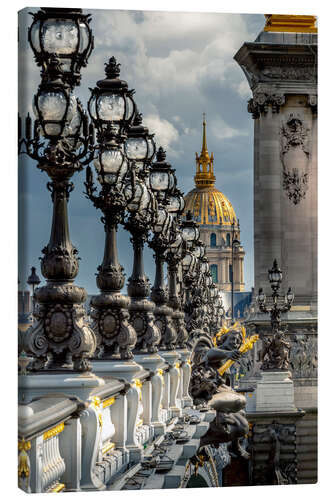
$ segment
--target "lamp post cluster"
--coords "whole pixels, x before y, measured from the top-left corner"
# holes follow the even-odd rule
[[[289,286],[283,303],[278,292],[282,281],[282,273],[278,266],[276,258],[273,263],[273,267],[268,272],[268,277],[272,290],[271,306],[266,306],[266,297],[261,287],[256,299],[261,312],[270,314],[272,334],[271,340],[264,339],[264,345],[260,354],[260,358],[262,362],[262,370],[286,370],[289,366],[289,360],[290,346],[283,331],[281,329],[281,313],[287,313],[290,309],[295,296]]]
[[[27,333],[24,350],[34,358],[33,370],[90,370],[89,359],[130,360],[134,355],[185,347],[194,330],[200,328],[213,336],[218,329],[224,312],[223,304],[210,273],[204,245],[199,239],[199,229],[189,214],[181,221],[185,201],[177,185],[175,171],[167,161],[165,152],[161,147],[156,151],[153,135],[142,123],[142,118],[126,81],[120,79],[120,65],[113,56],[105,65],[105,78],[98,81],[90,96],[86,111],[73,92],[80,81],[80,69],[86,65],[93,46],[89,15],[84,15],[80,9],[63,9],[43,8],[36,14],[29,32],[29,41],[41,72],[41,82],[34,99],[34,122],[28,114],[25,123],[25,137],[22,139],[22,125],[19,117],[19,150],[38,162],[38,168],[47,173],[51,180],[47,185],[53,202],[53,219],[49,243],[42,251],[41,270],[47,284],[35,290],[35,322]],[[91,299],[91,323],[86,315],[83,304],[86,299],[86,291],[73,283],[79,269],[78,252],[70,241],[67,208],[70,193],[73,189],[72,176],[92,162],[94,168],[86,167],[85,195],[101,213],[105,232],[104,257],[98,269],[96,280],[100,293]],[[129,231],[133,248],[133,270],[127,284],[128,297],[121,293],[126,279],[117,252],[117,231],[119,224]],[[153,249],[156,269],[153,288],[144,272],[143,255],[145,243]],[[168,267],[168,287],[165,282],[165,263]]]
[[[186,316],[186,324],[190,337],[193,337],[197,331],[204,331],[210,336],[214,336],[222,325],[222,320],[225,315],[222,299],[220,296],[217,288],[213,281],[210,270],[208,260],[205,254],[205,246],[199,238],[199,229],[190,212],[186,213],[186,219],[182,224],[183,236],[186,242],[185,254],[182,263],[182,300]]]
[[[235,254],[239,248],[240,246],[240,241],[236,238],[235,237],[235,225],[233,221],[232,226],[232,241],[231,246],[232,252],[232,256],[231,263],[232,261],[231,270],[231,316],[232,324],[234,321],[234,262]],[[239,221],[238,223],[238,229],[239,227]]]
[[[273,263],[273,267],[268,272],[268,277],[272,290],[272,303],[270,307],[266,303],[266,297],[263,291],[263,288],[260,288],[256,299],[261,312],[270,314],[272,332],[274,332],[281,328],[281,313],[288,312],[291,308],[292,303],[294,299],[294,295],[290,287],[289,287],[284,299],[284,303],[281,302],[281,298],[278,292],[282,281],[282,273],[278,266],[276,258]]]

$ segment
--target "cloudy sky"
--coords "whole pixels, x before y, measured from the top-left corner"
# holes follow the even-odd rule
[[[88,66],[82,70],[82,83],[74,92],[85,105],[89,97],[89,87],[94,87],[97,80],[104,78],[104,62],[114,55],[121,64],[121,78],[126,80],[131,88],[136,88],[135,99],[151,132],[155,133],[156,143],[166,149],[168,159],[176,169],[179,187],[186,193],[194,187],[195,152],[201,150],[202,126],[202,113],[206,112],[208,145],[209,152],[214,152],[216,185],[231,201],[240,220],[242,243],[246,251],[245,268],[246,290],[253,286],[253,120],[246,110],[250,92],[245,77],[233,57],[244,41],[253,41],[264,25],[264,15],[217,14],[96,10],[89,10],[92,14],[92,27],[95,39],[95,48],[90,57]],[[41,249],[48,241],[51,222],[51,196],[46,189],[47,175],[39,171],[31,160],[20,157],[19,202],[19,240],[20,250],[19,277],[22,287],[26,281],[31,266],[35,264],[41,277],[38,258],[41,254]],[[71,195],[69,206],[71,238],[81,257],[79,274],[76,280],[77,284],[85,287],[89,293],[96,293],[95,271],[103,256],[104,231],[97,212],[83,194],[84,171],[74,176],[75,189]],[[32,52],[27,42],[27,29],[31,22],[30,12],[38,10],[30,8],[21,12],[19,35],[19,109],[23,115],[31,108],[31,101],[40,81],[39,70],[34,63]],[[120,229],[118,238],[121,262],[128,277],[131,273],[132,257],[128,234]],[[145,249],[146,272],[152,281],[154,272],[151,250]]]

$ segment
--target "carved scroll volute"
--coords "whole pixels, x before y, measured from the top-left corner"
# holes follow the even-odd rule
[[[287,119],[281,124],[280,133],[280,154],[283,171],[283,187],[288,197],[295,205],[299,204],[301,200],[305,198],[308,189],[309,177],[310,146],[309,133],[309,129],[299,114],[290,113]]]

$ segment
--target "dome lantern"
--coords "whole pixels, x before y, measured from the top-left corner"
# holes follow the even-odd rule
[[[206,124],[205,113],[203,113],[203,135],[202,148],[200,156],[196,152],[196,173],[195,178],[196,187],[198,188],[213,187],[216,179],[214,175],[213,160],[214,162],[213,152],[210,157],[207,146],[206,133]]]

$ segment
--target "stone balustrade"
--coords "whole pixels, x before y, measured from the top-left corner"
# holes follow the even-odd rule
[[[19,376],[19,467],[18,472],[20,488],[27,492],[38,493],[49,492],[102,490],[117,487],[121,477],[124,487],[131,471],[145,460],[156,443],[164,439],[177,424],[178,420],[189,411],[194,412],[188,390],[191,369],[189,361],[189,350],[162,351],[161,353],[132,361],[111,362],[93,361],[93,373],[79,377],[47,373],[43,375],[27,373]],[[164,487],[176,487],[181,478],[181,474],[189,459],[199,447],[200,436],[207,431],[209,424],[206,418],[214,418],[215,412],[211,411],[208,415],[202,412],[199,424],[188,426],[188,438],[186,443],[172,447],[176,469],[166,478]]]

